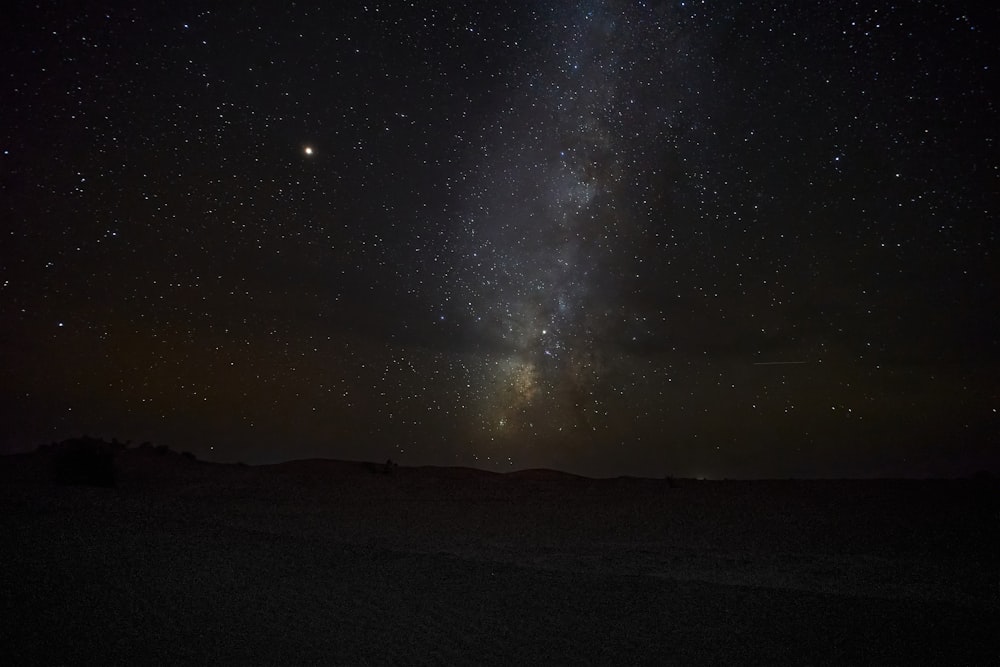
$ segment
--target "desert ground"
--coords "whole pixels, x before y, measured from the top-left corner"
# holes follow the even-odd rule
[[[583,478],[553,471],[525,471],[503,475],[460,468],[412,468],[316,459],[261,467],[207,463],[146,448],[117,454],[115,487],[54,484],[42,455],[5,456],[0,464],[1,641],[6,664],[794,664],[1000,664],[1000,520],[995,480],[773,481],[717,481]]]

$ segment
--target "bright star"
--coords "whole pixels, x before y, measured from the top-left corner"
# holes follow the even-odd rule
[[[305,155],[310,156],[312,156],[314,152],[313,148],[310,146],[306,146],[305,148],[304,146],[304,151]]]

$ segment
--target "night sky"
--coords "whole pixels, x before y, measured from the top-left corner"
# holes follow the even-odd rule
[[[954,475],[997,466],[1000,459],[1000,259],[998,249],[997,9],[961,2],[522,2],[371,2],[237,4],[222,10],[182,2],[16,4],[0,21],[0,323],[0,445],[9,452],[81,434],[155,442],[208,459],[255,463],[321,456],[500,469],[547,466],[592,475],[744,477]]]

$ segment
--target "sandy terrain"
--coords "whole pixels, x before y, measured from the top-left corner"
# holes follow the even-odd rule
[[[14,664],[147,663],[312,664],[999,664],[1000,590],[996,483],[960,481],[838,481],[710,482],[625,479],[595,480],[542,471],[500,475],[465,469],[398,468],[390,475],[364,464],[312,460],[264,467],[227,466],[130,450],[118,456],[118,487],[55,486],[37,457],[7,457],[0,466],[1,643]]]

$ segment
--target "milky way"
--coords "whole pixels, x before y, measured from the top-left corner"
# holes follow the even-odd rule
[[[500,470],[542,465],[595,474],[736,476],[946,474],[987,466],[1000,448],[997,226],[995,72],[998,60],[988,12],[937,4],[803,2],[772,5],[596,1],[581,3],[333,3],[317,8],[246,3],[232,13],[153,2],[80,10],[22,4],[0,30],[5,94],[0,116],[2,250],[0,254],[0,417],[5,451],[84,433],[157,442],[222,460],[268,461],[317,456],[474,465]]]
[[[490,140],[469,193],[462,229],[462,289],[455,298],[467,299],[474,324],[496,344],[478,371],[474,393],[480,402],[482,430],[491,437],[536,444],[564,435],[563,441],[579,436],[579,429],[596,430],[605,423],[602,397],[609,389],[606,365],[619,364],[614,335],[628,315],[613,306],[623,285],[621,273],[629,267],[642,240],[641,209],[622,202],[633,201],[643,177],[637,168],[644,143],[665,129],[666,118],[651,121],[635,107],[649,83],[634,72],[637,45],[644,45],[646,58],[671,59],[670,40],[655,26],[643,31],[641,9],[599,7],[591,9],[571,9],[548,16],[548,46],[509,75],[510,100],[490,126]]]

